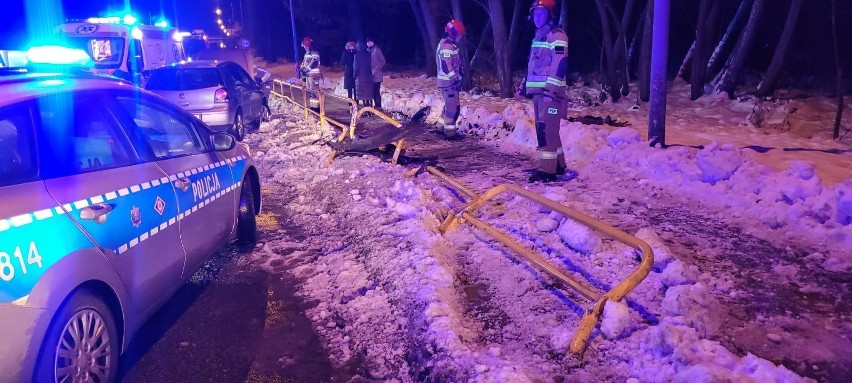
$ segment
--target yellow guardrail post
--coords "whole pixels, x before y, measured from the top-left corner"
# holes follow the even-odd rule
[[[574,337],[569,347],[569,353],[581,359],[592,332],[599,321],[607,300],[619,301],[645,279],[650,272],[654,262],[654,253],[646,242],[587,215],[513,184],[504,184],[491,188],[483,194],[479,195],[434,167],[428,165],[425,170],[463,195],[468,203],[457,215],[452,210],[440,225],[441,232],[445,232],[464,222],[468,222],[492,236],[519,254],[528,261],[551,276],[559,280],[592,303],[586,308]],[[522,197],[545,207],[631,247],[642,256],[640,263],[633,272],[605,293],[601,294],[594,289],[586,286],[562,272],[543,258],[512,239],[500,231],[475,217],[474,213],[489,201],[504,193],[509,193]]]
[[[394,153],[392,159],[392,165],[397,165],[398,163],[399,158],[403,150],[404,143],[404,139],[399,139],[396,143]]]
[[[320,121],[321,127],[325,127],[326,126],[325,105],[325,97],[324,92],[317,92],[320,110],[319,115],[320,113]]]

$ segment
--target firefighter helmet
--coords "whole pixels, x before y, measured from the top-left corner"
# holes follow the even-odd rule
[[[529,10],[530,16],[536,8],[544,8],[548,9],[551,17],[553,17],[556,11],[556,4],[555,0],[534,0]]]
[[[306,48],[310,48],[311,47],[313,42],[312,38],[308,37],[305,37],[302,41],[302,46]]]
[[[461,21],[453,19],[446,24],[444,30],[447,35],[451,37],[456,38],[463,36],[466,32],[466,29]]]

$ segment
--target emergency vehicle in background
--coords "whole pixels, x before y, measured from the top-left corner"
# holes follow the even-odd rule
[[[157,68],[186,60],[186,55],[182,41],[186,33],[181,33],[177,28],[170,28],[164,19],[152,26],[140,24],[134,15],[127,14],[122,17],[115,16],[91,18],[66,22],[57,27],[58,33],[66,40],[66,44],[82,49],[89,54],[94,63],[93,73],[110,75],[140,83],[146,72]]]

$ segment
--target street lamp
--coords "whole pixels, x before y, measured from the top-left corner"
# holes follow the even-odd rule
[[[216,8],[215,13],[215,14],[220,16],[222,13],[221,9],[220,8]]]
[[[221,19],[217,19],[217,24],[221,25],[223,24],[223,20],[220,18]]]

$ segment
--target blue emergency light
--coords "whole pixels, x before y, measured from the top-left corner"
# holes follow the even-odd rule
[[[27,50],[26,54],[30,64],[39,65],[54,65],[58,66],[63,65],[91,68],[93,64],[91,57],[83,50],[56,45],[46,45],[42,46],[34,46]]]
[[[153,25],[160,28],[168,28],[169,26],[169,25],[168,21],[164,19],[160,19]]]

